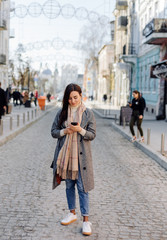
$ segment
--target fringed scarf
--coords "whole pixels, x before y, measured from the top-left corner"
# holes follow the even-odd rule
[[[72,133],[74,134],[67,134],[66,137],[64,144],[59,153],[57,160],[57,174],[63,179],[70,179],[74,180],[78,178],[78,151],[77,136],[77,132]],[[81,103],[78,108],[76,114],[75,119],[73,119],[73,115],[72,110],[70,104],[68,107],[68,117],[66,122],[65,123],[66,127],[69,126],[71,122],[75,121],[81,123],[83,113],[86,109],[85,105],[82,103]]]

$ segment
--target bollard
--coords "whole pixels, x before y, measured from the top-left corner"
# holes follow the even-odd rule
[[[117,114],[115,114],[115,124],[117,120]]]
[[[161,134],[161,153],[163,156],[164,152],[164,147],[165,139],[165,135],[163,134]]]
[[[35,109],[35,119],[37,116],[37,109]]]
[[[0,119],[0,136],[4,135],[3,134],[3,121],[4,120]]]
[[[10,117],[10,130],[12,130],[13,126],[13,119],[14,118]]]
[[[32,111],[32,121],[33,119],[33,109]]]
[[[25,124],[25,113],[23,113],[23,124]]]
[[[151,129],[149,127],[147,130],[147,145],[150,145],[150,135]]]
[[[139,130],[137,128],[137,138],[139,138]]]
[[[27,121],[29,121],[29,110],[27,113]]]
[[[17,116],[17,127],[19,127],[20,120],[20,116],[18,114]]]
[[[124,116],[123,119],[123,128],[125,129],[126,120]]]

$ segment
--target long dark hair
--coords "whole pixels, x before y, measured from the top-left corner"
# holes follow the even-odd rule
[[[65,88],[63,99],[63,103],[62,103],[63,105],[62,110],[60,114],[59,122],[59,126],[61,126],[63,122],[67,120],[68,108],[69,102],[68,102],[70,95],[70,93],[73,91],[77,91],[81,96],[82,92],[82,91],[79,85],[71,83],[72,84],[67,85],[66,90]]]
[[[138,94],[138,101],[140,98],[140,92],[138,90],[134,90],[133,93]]]

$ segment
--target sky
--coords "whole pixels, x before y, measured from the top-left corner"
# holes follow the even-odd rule
[[[23,18],[16,17],[12,12],[11,16],[10,25],[11,29],[15,29],[15,38],[10,40],[10,54],[11,58],[14,58],[16,49],[19,43],[21,43],[27,47],[30,42],[31,46],[34,42],[40,42],[51,41],[55,38],[60,38],[64,41],[71,41],[75,43],[79,41],[80,32],[83,26],[88,24],[90,22],[87,20],[79,20],[75,17],[68,19],[66,19],[60,15],[55,19],[50,19],[46,17],[43,13],[37,18],[31,17],[29,14]],[[39,68],[41,61],[44,69],[47,65],[52,71],[57,63],[58,68],[61,68],[61,65],[65,64],[70,63],[74,65],[78,65],[79,71],[82,74],[83,70],[84,61],[82,53],[75,50],[71,48],[69,49],[64,48],[61,50],[57,50],[53,48],[42,48],[39,52],[39,50],[26,51],[26,55],[30,57],[33,61],[33,68]],[[100,16],[103,15],[108,16],[110,20],[114,20],[113,12],[115,5],[115,0],[61,0],[57,1],[53,0],[34,0],[43,6],[46,2],[50,2],[54,6],[58,3],[61,7],[66,4],[70,4],[76,9],[82,7],[86,8],[89,12],[92,11],[97,12]],[[34,1],[28,0],[15,0],[15,4],[16,10],[18,5],[23,5],[30,9],[29,7]],[[109,35],[108,37],[109,41],[110,39]]]

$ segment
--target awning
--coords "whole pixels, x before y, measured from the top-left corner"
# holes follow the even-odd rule
[[[167,60],[165,60],[163,61],[151,66],[150,73],[150,77],[153,78],[166,78],[167,76]]]

